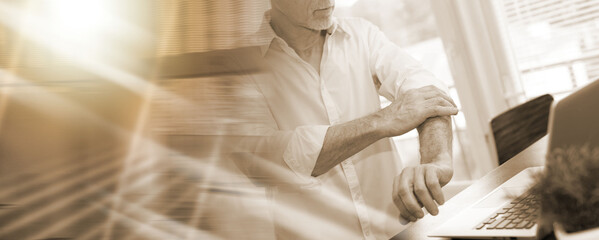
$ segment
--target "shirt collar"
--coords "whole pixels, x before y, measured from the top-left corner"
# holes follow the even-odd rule
[[[260,48],[262,56],[265,56],[268,50],[269,50],[274,39],[278,39],[283,40],[278,37],[272,28],[270,24],[271,19],[270,10],[269,10],[264,13],[263,19],[259,29],[256,33],[258,39],[260,39]],[[344,26],[340,24],[337,18],[333,16],[333,22],[331,26],[326,30],[328,35],[332,35],[338,33],[336,32],[343,33],[349,35]]]

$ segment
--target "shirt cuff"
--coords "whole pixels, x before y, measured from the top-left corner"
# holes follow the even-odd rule
[[[407,90],[419,88],[427,86],[432,85],[438,88],[445,93],[449,94],[449,90],[446,84],[445,84],[431,73],[426,70],[422,69],[417,72],[418,73],[413,74],[406,79],[402,82],[398,82],[396,87],[398,92],[400,96],[404,94]]]
[[[290,169],[296,174],[299,179],[299,183],[304,187],[309,187],[319,185],[319,180],[311,175],[323,145],[324,139],[329,126],[327,125],[318,125],[314,126],[303,126],[295,129],[283,155],[283,159]]]

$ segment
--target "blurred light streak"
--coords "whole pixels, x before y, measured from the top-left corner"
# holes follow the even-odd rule
[[[145,88],[144,96],[142,102],[141,110],[136,120],[135,127],[132,134],[131,144],[130,146],[124,162],[124,168],[118,180],[115,196],[119,196],[113,202],[113,208],[119,208],[122,203],[120,200],[123,193],[123,185],[126,181],[126,177],[128,176],[130,169],[133,165],[133,161],[138,151],[139,150],[143,149],[142,141],[145,140],[143,134],[144,130],[146,127],[148,112],[150,108],[151,98],[155,89],[155,85],[151,84],[149,88]],[[111,214],[107,222],[107,230],[105,233],[105,239],[112,235],[112,230],[113,226],[112,222],[115,218],[114,214]]]
[[[168,187],[162,186],[157,189],[159,191],[148,196],[145,198],[132,203],[129,202],[125,199],[118,195],[112,195],[106,200],[111,202],[118,201],[122,207],[118,208],[125,211],[120,211],[115,208],[110,209],[110,213],[113,215],[115,223],[124,221],[128,224],[144,225],[142,228],[136,227],[131,228],[136,230],[131,233],[142,233],[150,227],[159,231],[169,233],[175,235],[179,234],[182,237],[176,239],[183,239],[183,233],[191,231],[200,231],[188,225],[179,223],[175,220],[170,220],[172,228],[151,227],[150,223],[142,221],[156,222],[159,219],[168,219],[168,217],[160,214],[158,214],[141,206],[148,201],[150,201],[162,191],[168,189]],[[184,199],[195,191],[188,190],[180,197],[171,202],[176,203],[180,200]],[[166,210],[166,212],[171,209],[177,207],[177,205],[173,204],[169,206],[162,206],[161,210]],[[212,240],[216,236],[203,232],[201,233],[202,237],[210,236]],[[81,239],[84,239],[94,235],[95,231],[82,236]],[[127,188],[135,188],[128,184]],[[134,216],[129,217],[127,213]],[[107,237],[111,237],[109,234]],[[130,236],[134,237],[135,235]]]
[[[107,194],[106,197],[94,200],[94,204],[82,211],[73,214],[68,216],[64,216],[58,221],[45,225],[45,229],[39,229],[34,235],[29,238],[33,239],[41,239],[48,236],[52,236],[52,234],[61,229],[69,226],[69,224],[72,224],[84,217],[97,211],[108,207],[105,204],[109,203],[109,194]],[[142,184],[143,181],[148,179],[141,178],[137,184]],[[111,177],[105,181],[112,181],[117,182]],[[75,201],[80,197],[76,196],[70,200]],[[53,209],[51,210],[56,210],[57,207],[51,206]],[[110,183],[104,184],[100,183],[100,185],[110,185]],[[70,201],[61,199],[60,201]],[[97,229],[101,229],[103,228],[94,227]],[[90,194],[94,192],[90,190]],[[68,202],[63,206],[67,206]],[[98,187],[101,189],[101,186]]]
[[[297,216],[310,224],[320,224],[329,225],[330,229],[334,229],[336,231],[348,231],[346,228],[345,230],[340,226],[338,226],[334,223],[330,223],[325,219],[320,219],[316,216],[312,216],[308,214],[300,212],[293,208],[279,203],[275,203],[276,207]],[[287,176],[283,172],[289,172],[290,170],[284,167],[275,164],[271,162],[268,159],[260,158],[260,156],[253,156],[254,160],[259,159],[261,160],[260,164],[262,168],[266,169],[267,172],[273,174],[275,179],[279,179],[282,183]],[[324,194],[334,202],[338,204],[334,205],[340,210],[345,211],[353,211],[355,207],[352,201],[334,192],[324,191],[320,191],[320,193]],[[213,165],[204,166],[208,163],[192,158],[182,158],[190,164],[195,165],[194,169],[209,169],[215,175],[224,175],[226,174],[225,170],[212,167]],[[374,215],[383,216],[391,221],[399,221],[399,216],[389,216],[384,212],[373,208],[369,206],[366,206],[370,213]],[[202,207],[202,203],[208,195],[205,195],[203,198],[199,198],[197,205]],[[306,233],[301,233],[297,232],[298,236],[305,236]],[[289,225],[287,226],[282,226],[293,230],[293,226]],[[200,214],[193,214],[196,216],[201,216],[201,210],[197,212]],[[310,238],[318,238],[318,236],[311,236]],[[209,189],[209,185],[203,188]],[[196,237],[192,235],[189,237]]]
[[[321,190],[315,190],[329,198],[331,202],[335,202],[335,208],[342,211],[352,211],[356,209],[352,200],[345,197],[334,192],[326,191],[326,188]],[[259,156],[255,156],[252,160],[256,160],[260,159],[260,163],[261,167],[265,169],[270,173],[275,174],[279,173],[280,175],[275,177],[283,179],[285,178],[285,175],[281,174],[282,172],[291,171],[291,170],[273,163],[267,159],[263,158]],[[387,221],[399,221],[399,216],[391,216],[387,215],[384,211],[380,211],[367,205],[366,206],[369,214],[379,217],[384,218],[389,220]],[[286,211],[294,212],[291,209],[286,209]]]
[[[216,162],[218,159],[217,157],[219,154],[223,138],[224,137],[220,136],[216,139],[216,143],[212,149],[209,155],[214,157],[209,157],[210,160],[207,167],[206,172],[205,179],[211,179],[215,171]],[[197,225],[198,219],[202,214],[204,209],[202,208],[203,204],[202,203],[206,201],[207,194],[198,194],[197,204],[193,214],[193,217],[190,224],[193,226]],[[185,239],[196,239],[195,232],[189,231]]]
[[[292,214],[298,217],[298,224],[300,224],[300,219],[305,223],[328,226],[333,231],[350,231],[335,223],[329,222],[325,219],[320,219],[319,217],[304,213],[278,202],[271,202],[275,207]],[[336,203],[335,207],[340,210],[345,211],[353,211],[355,207],[352,201],[344,197],[333,192],[325,191],[320,191],[321,194],[324,194],[331,199],[331,201]],[[280,173],[291,171],[288,168],[282,167],[271,162],[267,159],[261,159],[261,167],[265,168],[270,173],[275,174],[279,173],[279,175],[274,178],[283,177],[287,177],[283,174]],[[399,216],[389,216],[384,212],[380,211],[369,206],[366,206],[369,211],[369,213],[380,216],[384,216],[390,220],[388,221],[399,221]],[[311,239],[318,238],[318,235],[309,236],[305,233],[297,232],[298,236],[302,236]],[[195,161],[191,158],[189,158],[191,164],[196,164],[194,165],[202,164],[202,162]],[[281,226],[291,230],[294,229],[292,225]],[[213,171],[222,171],[222,170],[214,167]],[[198,201],[198,205],[202,206],[202,203]],[[203,169],[203,165],[198,167]],[[255,159],[260,158],[258,155]]]
[[[58,208],[66,206],[69,202],[74,200],[83,194],[78,194],[66,197],[45,207],[42,211],[37,211],[33,214],[28,215],[3,227],[3,231],[9,232],[14,229],[25,225],[30,221],[38,218]],[[45,91],[42,87],[33,86],[27,89],[29,91],[33,91],[38,92],[40,97],[48,101],[55,102],[54,105],[76,109],[76,112],[84,113],[95,122],[102,121],[100,120],[90,112],[76,105],[64,100],[59,97],[55,96],[51,93]],[[42,192],[38,192],[36,195],[30,196],[24,201],[25,205],[36,199],[38,199],[48,193],[57,189],[55,188],[50,188],[50,190],[46,190]],[[134,142],[138,142],[142,140],[140,132],[145,125],[143,117],[139,117],[141,122],[135,125],[138,127],[134,136],[136,136]],[[61,183],[61,187],[65,187],[74,182],[82,181],[79,179],[73,179],[69,181]],[[100,182],[100,186],[104,186],[111,183],[111,179],[106,179]],[[126,159],[130,159],[136,154],[134,154],[136,147],[131,147],[130,155]],[[15,99],[30,103],[31,99],[19,99],[20,95],[14,95]],[[145,116],[147,111],[147,101],[145,101],[143,110],[145,109],[140,116]],[[100,168],[93,170],[95,171],[99,171],[112,166],[113,165],[107,165]],[[117,128],[104,122],[102,124],[110,129]],[[26,83],[26,80],[18,79],[15,75],[14,78],[19,80],[20,83]],[[41,109],[41,111],[50,111],[52,110]],[[132,144],[132,146],[137,146],[137,144]],[[121,176],[125,176],[127,174],[121,174]],[[138,168],[139,164],[134,166]],[[121,132],[126,130],[120,129]],[[91,192],[86,190],[85,193]],[[149,99],[147,96],[145,99]]]
[[[0,190],[0,196],[15,196],[22,195],[26,192],[31,192],[31,189],[37,187],[42,183],[53,182],[58,182],[62,183],[65,178],[69,178],[72,180],[65,181],[68,183],[72,181],[79,181],[79,179],[73,179],[72,176],[81,174],[82,171],[86,171],[90,169],[98,169],[97,167],[105,162],[95,160],[107,160],[109,156],[115,154],[107,151],[104,155],[91,157],[92,160],[81,165],[75,165],[69,168],[62,168],[58,171],[54,172],[54,171],[47,174],[39,175],[39,174],[24,181],[21,180],[17,181],[2,181],[8,184]],[[53,190],[47,188],[32,194],[42,196],[47,192]],[[31,201],[39,197],[30,196],[24,200]],[[0,216],[2,216],[1,212]]]
[[[84,196],[98,191],[113,184],[115,181],[112,175],[116,175],[118,172],[118,162],[113,162],[102,167],[94,169],[79,176],[77,178],[54,185],[18,201],[21,204],[25,206],[32,205],[34,201],[39,202],[45,201],[49,203],[29,214],[14,218],[11,218],[11,221],[3,226],[3,231],[8,232],[13,231],[17,228],[22,227],[26,227],[28,223],[41,218],[41,217],[59,209],[68,206],[68,204],[82,198]],[[64,192],[64,190],[68,190],[74,194],[63,194],[58,200],[46,201],[51,199],[43,199],[49,197],[53,194]],[[75,191],[75,187],[82,182],[92,182],[95,183],[79,191]],[[5,214],[0,214],[0,218],[6,218]],[[148,166],[139,166],[143,168]]]
[[[97,210],[108,208],[103,204],[107,204],[114,200],[117,196],[110,194],[108,194],[104,197],[97,199],[91,207],[70,216],[66,216],[58,222],[51,224],[43,231],[38,232],[31,239],[40,239],[51,235],[55,232],[72,224]],[[168,186],[159,185],[158,187],[153,188],[154,193],[143,198],[133,204],[142,205],[150,201],[159,194],[168,189]],[[129,189],[134,189],[145,184],[151,183],[153,176],[149,174],[145,174],[126,187]],[[85,236],[78,236],[78,239],[84,239],[89,237],[104,229],[97,227],[92,227],[93,231],[88,232]],[[140,173],[144,173],[146,169],[134,169]],[[165,206],[167,211],[176,205]],[[187,191],[185,196],[193,191]],[[178,199],[173,202],[177,203]],[[135,232],[139,232],[138,228]]]
[[[200,230],[175,221],[171,221],[169,228],[165,229],[151,226],[142,222],[136,219],[154,219],[162,217],[162,215],[153,212],[134,204],[131,204],[125,201],[121,201],[126,210],[134,216],[130,217],[123,213],[113,210],[110,212],[114,215],[115,219],[120,221],[120,223],[124,223],[130,225],[134,229],[139,232],[145,233],[146,230],[152,233],[159,233],[163,235],[169,234],[170,238],[157,238],[160,239],[185,239],[183,238],[176,238],[180,236],[175,235],[175,233],[185,233],[188,231],[195,231],[201,234],[199,239],[217,239],[214,235],[205,231]],[[168,231],[175,232],[170,234],[166,232]],[[152,234],[151,236],[157,236]]]
[[[119,133],[123,136],[128,136],[128,131],[117,126],[101,118],[95,113],[85,108],[78,104],[65,99],[49,91],[46,91],[43,86],[39,86],[25,79],[19,77],[8,72],[4,72],[4,75],[7,75],[15,81],[12,82],[16,85],[22,84],[28,86],[28,87],[21,91],[26,91],[29,93],[34,93],[39,98],[33,99],[27,98],[17,94],[11,96],[14,100],[18,100],[19,102],[30,106],[41,112],[51,115],[53,113],[52,109],[41,108],[35,105],[36,101],[42,100],[46,103],[50,103],[55,106],[59,106],[63,109],[68,110],[71,112],[75,112],[82,116],[82,120],[89,121],[102,127]],[[0,87],[7,88],[11,86],[2,86]],[[0,68],[0,73],[3,71]],[[15,91],[16,88],[12,87]]]
[[[275,203],[276,207],[285,211],[289,212],[298,217],[298,223],[300,221],[312,224],[324,225],[333,231],[348,231],[348,230],[334,222],[330,222],[328,221],[297,210],[293,208],[280,203]],[[193,224],[190,226],[179,224],[175,222],[175,227],[178,232],[187,232],[186,238],[180,238],[183,239],[190,239],[189,237],[193,237],[192,239],[204,239],[205,235],[205,231],[202,231],[195,229]],[[347,210],[351,211],[354,207],[352,202],[344,198],[336,197],[335,194],[328,194],[333,197],[332,201],[341,200],[340,205],[346,205],[346,208],[340,208],[343,210]],[[146,210],[130,204],[126,204],[125,210],[127,208],[129,212],[134,207],[136,213],[141,213],[143,215],[148,214],[152,215],[153,213]],[[300,236],[306,237],[309,239],[314,239],[318,238],[318,233],[312,233],[316,235],[310,235],[310,233],[300,232],[295,232]],[[189,158],[192,164],[203,164],[197,161],[193,158]],[[292,225],[286,225],[282,227],[293,230],[294,229]],[[152,217],[148,216],[141,216],[141,219],[151,219]],[[195,206],[202,206],[202,202],[197,202]],[[221,171],[223,170],[215,168],[214,171]],[[272,167],[277,168],[281,168],[273,164]],[[160,215],[155,215],[154,213],[153,217],[161,217]],[[289,171],[286,169],[278,169],[284,171]],[[263,216],[255,216],[259,218]],[[241,196],[247,196],[246,194]],[[200,234],[199,236],[194,234]],[[110,210],[114,212],[115,210]]]
[[[186,191],[183,195],[173,201],[171,205],[167,206],[163,206],[162,209],[166,212],[167,212],[179,206],[175,203],[177,203],[181,200],[183,200],[191,196],[191,194],[195,192],[190,189],[190,190]],[[136,204],[141,205],[142,205],[148,201],[153,200],[153,199],[148,197],[137,201]],[[124,240],[132,238],[135,234],[140,232],[142,230],[140,229],[134,229],[136,230],[131,233],[134,234],[130,237],[124,239]],[[168,216],[158,215],[156,215],[161,217],[162,218],[168,218]],[[168,189],[166,186],[159,191],[163,190]],[[166,221],[176,221],[174,220],[163,220]],[[87,238],[85,236],[81,238],[83,239]],[[158,220],[154,220],[152,221],[156,221]],[[90,236],[92,235],[94,234],[90,234]],[[117,210],[112,210],[115,211]]]
[[[45,230],[39,232],[34,236],[29,238],[36,239],[46,237],[58,230],[67,226],[71,223],[73,223],[89,214],[93,213],[94,210],[105,208],[108,207],[102,204],[115,200],[118,196],[107,194],[105,197],[98,199],[94,202],[93,208],[88,208],[71,216],[66,216],[58,222],[50,223]],[[134,189],[139,186],[150,183],[153,176],[146,174],[127,185],[126,193],[128,189]],[[134,204],[141,205],[151,200],[163,191],[169,188],[166,186],[160,186],[153,189],[153,194],[135,202]],[[149,166],[137,165],[138,168],[134,169],[135,174],[144,174],[152,163],[150,162],[143,162]],[[92,235],[103,229],[95,227],[95,230],[86,235]],[[171,205],[170,207],[162,208],[167,210],[177,205]],[[185,196],[193,192],[191,191],[187,191],[184,196]],[[86,237],[82,236],[77,238],[83,239]],[[181,199],[178,199],[173,202],[176,203]],[[139,232],[138,228],[135,232]]]
[[[22,21],[17,28],[17,37],[15,46],[12,53],[8,56],[9,62],[8,67],[8,71],[12,71],[16,68],[17,64],[20,60],[21,52],[23,45],[23,31],[25,28],[25,21]],[[2,125],[8,100],[11,93],[10,89],[2,88],[0,86],[0,126]],[[10,84],[13,80],[12,75],[7,75],[3,74],[3,70],[4,69],[0,68],[0,81]],[[31,1],[27,1],[27,6],[24,8],[29,9]],[[0,4],[0,9],[2,6]]]
[[[178,236],[159,228],[153,227],[146,223],[137,220],[136,218],[146,218],[155,215],[151,212],[132,204],[130,206],[127,202],[121,201],[118,202],[122,202],[122,205],[133,212],[137,213],[135,217],[130,217],[123,213],[114,210],[110,210],[110,214],[113,216],[114,220],[127,225],[132,229],[136,229],[150,239],[178,239]],[[182,226],[182,224],[177,224],[177,231],[185,230],[185,226]],[[116,201],[113,197],[112,201]]]
[[[43,45],[59,54],[64,55],[76,60],[75,63],[82,67],[122,86],[131,91],[139,94],[143,94],[143,90],[147,88],[148,85],[144,79],[109,65],[91,57],[89,52],[81,49],[86,49],[79,46],[75,43],[71,43],[62,36],[58,36],[53,32],[48,30],[44,23],[43,19],[31,15],[15,8],[5,3],[0,2],[0,22],[16,31],[21,31],[22,35]],[[21,19],[24,15],[26,20],[22,25],[18,25],[17,19]],[[124,22],[119,25],[127,25]]]
[[[39,191],[33,193],[24,198],[19,199],[18,203],[24,205],[29,205],[35,202],[39,202],[50,196],[54,194],[64,192],[65,189],[70,189],[80,183],[90,179],[96,179],[97,177],[104,176],[112,172],[117,172],[118,168],[118,162],[115,162],[108,164],[95,168],[90,171],[83,173],[78,174],[76,178],[72,178],[61,182],[61,184],[56,184]],[[0,217],[4,217],[5,213],[0,213]],[[47,205],[45,206],[49,207],[52,205]],[[17,221],[13,221],[12,224],[13,224]],[[105,159],[98,159],[101,160],[107,160]],[[10,226],[10,224],[4,226]]]
[[[125,159],[124,169],[119,178],[116,190],[116,198],[112,201],[113,209],[118,209],[123,203],[120,198],[124,192],[123,185],[126,181],[126,178],[130,170],[129,169],[133,167],[133,161],[138,151],[148,145],[146,140],[144,134],[148,128],[147,123],[149,118],[153,96],[156,92],[160,92],[160,94],[167,95],[171,98],[183,102],[185,106],[192,107],[191,103],[165,91],[160,91],[160,88],[154,84],[150,84],[148,88],[144,88],[141,110],[136,120],[135,127],[129,150]],[[103,239],[108,239],[112,234],[114,224],[113,222],[116,216],[115,214],[110,214],[106,226],[106,230],[104,233]],[[151,80],[159,79],[158,67],[161,63],[159,58],[156,63],[150,76]],[[148,147],[152,152],[156,149],[155,147]],[[152,141],[149,145],[155,145]]]
[[[84,115],[86,119],[99,124],[107,129],[113,130],[125,135],[128,135],[127,131],[102,120],[93,113],[84,108],[63,99],[49,92],[45,91],[40,87],[29,87],[27,90],[36,92],[38,96],[48,102],[53,102],[53,105],[74,109],[77,112]],[[45,214],[54,210],[59,206],[63,206],[76,198],[76,196],[83,196],[80,194],[76,194],[75,196],[71,195],[51,204],[46,206],[42,211],[36,211],[8,224],[2,226],[3,232],[9,232],[18,227],[24,226],[30,221],[38,218]],[[65,188],[84,180],[86,176],[83,175],[78,178],[63,182],[59,185],[44,189],[44,190],[31,195],[24,199],[20,199],[19,204],[26,205],[47,195]],[[117,170],[119,162],[114,162],[111,164],[107,164],[101,167],[93,169],[93,174],[99,171],[103,173],[109,170]],[[32,99],[20,99],[20,95],[16,94],[12,97],[25,103],[30,102]],[[101,186],[106,186],[111,183],[115,179],[103,179]],[[26,82],[26,81],[15,76],[12,77],[18,82]],[[41,111],[51,111],[51,109],[38,109]],[[136,165],[138,168],[140,165]]]
[[[87,119],[97,123],[100,123],[108,129],[117,130],[123,134],[127,134],[126,130],[122,129],[114,129],[119,127],[110,124],[99,119],[92,113],[84,109],[53,94],[45,91],[40,87],[27,88],[28,90],[36,92],[38,96],[42,98],[46,101],[55,102],[52,104],[75,109],[78,113],[85,113]],[[83,194],[76,194],[78,195],[66,197],[45,207],[42,211],[37,211],[7,225],[3,225],[3,232],[9,232],[17,228],[25,225],[31,220],[39,218],[45,214],[54,210],[59,207],[63,207],[70,202],[74,200]],[[46,195],[56,190],[73,184],[76,182],[82,181],[82,179],[73,179],[67,182],[62,182],[60,186],[47,189],[19,201],[19,203],[25,205]],[[115,167],[111,165],[106,165],[99,168],[95,168],[93,172],[102,171],[109,167],[111,169]],[[165,150],[162,146],[159,146],[152,142],[143,144],[149,144],[151,149],[153,148]],[[101,182],[100,186],[105,186],[111,183],[112,179],[106,179]],[[31,99],[19,99],[20,95],[14,95],[15,99],[27,102]],[[20,82],[24,82],[26,81],[15,76],[13,77]],[[139,169],[140,165],[136,163],[134,170]],[[138,134],[138,141],[142,140],[141,135]],[[134,156],[133,152],[130,152],[129,158],[130,157]],[[46,109],[39,109],[42,111],[50,111]],[[144,124],[138,124],[141,128]],[[148,163],[150,162],[144,161],[142,163]],[[143,139],[145,143],[148,140]],[[138,131],[142,131],[139,127]],[[134,150],[138,148],[130,148]],[[121,176],[125,176],[125,174],[121,174]],[[36,182],[30,184],[36,184]]]

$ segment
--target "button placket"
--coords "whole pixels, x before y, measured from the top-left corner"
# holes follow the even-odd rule
[[[340,122],[340,118],[337,109],[336,105],[332,99],[326,87],[322,78],[321,79],[321,94],[329,120],[330,124],[336,124]]]
[[[352,161],[352,157],[351,157],[341,163],[341,166],[345,175],[346,180],[348,184],[350,192],[356,211],[361,228],[365,239],[373,239],[370,229],[370,220],[365,202],[362,195],[358,178]],[[320,84],[321,94],[329,120],[330,124],[336,124],[340,122],[340,115],[337,107],[325,84],[325,80],[322,76],[327,74],[322,74],[326,69],[327,61],[329,53],[329,37],[327,37],[323,51],[323,58],[321,62],[321,75],[319,76]]]
[[[331,95],[326,86],[326,79],[321,76],[327,76],[326,74],[322,74],[328,69],[327,64],[329,53],[330,47],[329,49],[329,44],[331,44],[331,37],[327,35],[323,49],[323,54],[320,66],[321,73],[319,77],[321,91],[321,95],[326,109],[330,124],[336,124],[340,122],[340,117],[338,109]]]
[[[360,187],[359,180],[352,161],[352,157],[351,157],[341,163],[347,181],[349,186],[351,196],[355,206],[358,217],[362,230],[365,239],[372,239],[370,223],[372,223],[369,216],[367,207],[364,200]]]

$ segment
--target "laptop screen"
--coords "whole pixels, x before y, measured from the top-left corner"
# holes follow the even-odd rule
[[[583,146],[587,144],[591,147],[599,147],[599,79],[580,89],[572,93],[568,96],[560,101],[555,102],[551,113],[549,125],[550,133],[549,152],[557,148],[566,148],[572,146]]]

